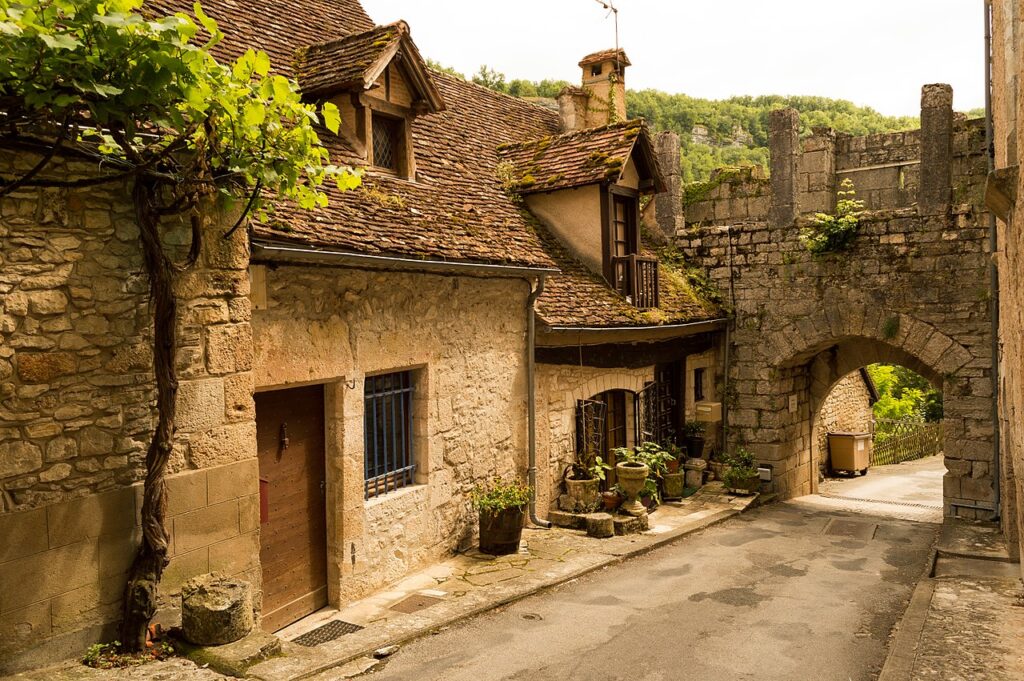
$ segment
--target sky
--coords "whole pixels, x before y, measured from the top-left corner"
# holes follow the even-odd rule
[[[964,111],[984,105],[983,76],[983,0],[615,0],[619,18],[619,43],[627,52],[633,66],[626,72],[627,88],[650,88],[712,99],[757,94],[815,95],[846,99],[891,115],[917,115],[922,84],[940,82],[953,85],[955,109]],[[614,21],[596,0],[361,0],[377,24],[406,19],[422,55],[471,76],[483,63],[511,78],[579,80],[578,60],[585,54],[615,46]]]

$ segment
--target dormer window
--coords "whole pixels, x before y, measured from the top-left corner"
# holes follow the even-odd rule
[[[658,271],[656,258],[641,257],[638,225],[639,219],[639,192],[622,187],[613,185],[607,188],[604,231],[606,243],[604,269],[605,275],[612,287],[636,307],[644,309],[658,306]]]
[[[403,121],[374,113],[372,117],[372,164],[377,167],[400,173],[400,159],[403,134],[402,133]]]

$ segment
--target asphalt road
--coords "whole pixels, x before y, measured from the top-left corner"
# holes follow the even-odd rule
[[[382,669],[365,677],[374,681],[443,679],[451,681],[530,680],[630,681],[755,679],[789,681],[874,680],[884,661],[889,632],[908,602],[913,586],[923,571],[939,525],[824,509],[799,500],[759,509],[647,554],[404,646]]]

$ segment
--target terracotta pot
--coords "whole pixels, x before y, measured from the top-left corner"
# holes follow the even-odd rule
[[[672,459],[667,462],[667,469],[670,474],[679,472],[680,462],[678,459]]]
[[[607,491],[602,493],[601,498],[603,508],[607,511],[616,511],[623,502],[623,497],[616,492]]]
[[[623,462],[616,465],[617,482],[622,489],[626,496],[626,501],[622,508],[623,511],[632,515],[643,515],[647,512],[637,499],[640,492],[644,487],[646,479],[649,473],[649,468],[646,464],[638,463]]]
[[[656,505],[656,499],[651,495],[640,497],[640,502],[645,509],[649,510],[653,509]]]
[[[481,552],[492,555],[506,555],[518,552],[525,518],[526,506],[505,509],[495,512],[480,510],[479,515],[479,547]]]

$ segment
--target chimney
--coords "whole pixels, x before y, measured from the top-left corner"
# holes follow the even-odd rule
[[[558,99],[563,131],[602,126],[626,120],[624,72],[626,67],[631,65],[623,49],[612,49],[590,54],[578,62],[582,70],[582,88],[568,87],[563,90]]]

